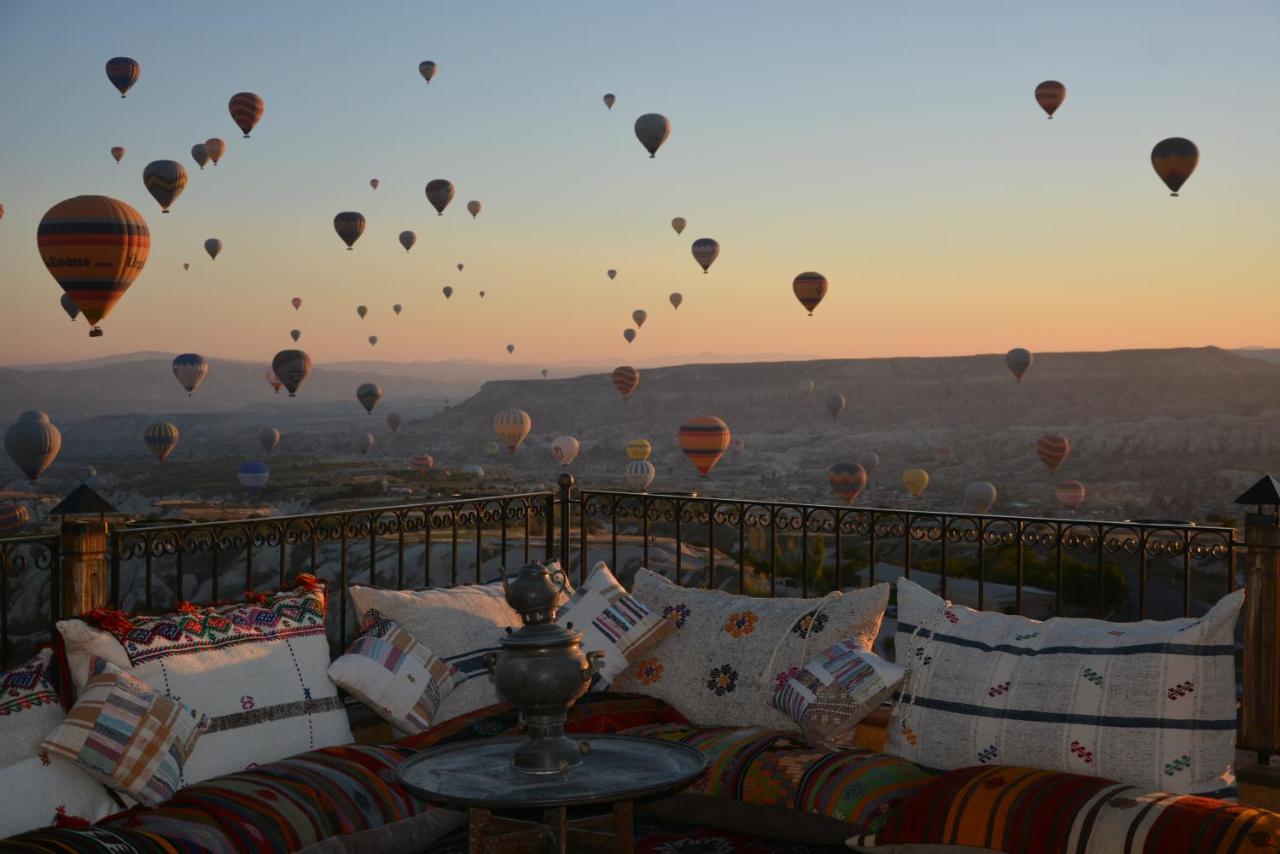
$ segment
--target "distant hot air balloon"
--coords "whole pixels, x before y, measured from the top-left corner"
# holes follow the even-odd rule
[[[669,136],[671,129],[671,125],[667,117],[654,113],[641,115],[635,122],[634,129],[636,137],[649,153],[651,158],[656,157],[656,152],[663,144]]]
[[[710,238],[701,238],[694,241],[691,249],[693,256],[706,274],[709,268],[719,255],[720,248],[717,241]]]
[[[1048,119],[1052,119],[1055,112],[1066,99],[1066,88],[1062,83],[1052,80],[1047,80],[1037,85],[1035,92],[1035,100],[1048,115]]]
[[[811,317],[814,310],[826,295],[828,288],[827,279],[822,274],[814,272],[805,272],[796,276],[793,282],[793,291],[797,299],[808,312]]]
[[[706,477],[723,455],[729,444],[731,437],[730,430],[724,421],[714,416],[699,416],[690,419],[680,427],[678,435],[680,448],[695,466],[702,477]]]
[[[374,445],[376,440],[372,434],[367,433],[356,437],[353,444],[355,450],[363,455],[367,455]]]
[[[448,299],[452,296],[453,292],[453,288],[450,286],[446,286],[442,288],[443,295]]]
[[[1033,355],[1027,350],[1023,348],[1015,348],[1008,351],[1005,357],[1005,363],[1008,368],[1013,374],[1019,383],[1027,371],[1032,366],[1034,359]]]
[[[150,163],[144,168],[143,175],[144,186],[160,205],[163,213],[169,213],[169,208],[184,190],[187,182],[186,169],[176,161],[168,160],[158,160]]]
[[[481,452],[488,457],[497,457],[501,447],[497,441],[493,440],[487,440],[481,444]]]
[[[459,272],[463,271],[464,267],[464,263],[458,262],[460,263],[457,263],[456,267]]]
[[[540,372],[543,379],[547,378],[549,372],[548,369],[543,368]]]
[[[877,469],[880,462],[879,456],[874,452],[868,451],[860,455],[858,459],[859,464],[863,466],[868,473],[872,473]]]
[[[216,166],[221,158],[226,149],[226,141],[217,137],[206,140],[204,147],[209,160]]]
[[[4,205],[0,203],[0,219],[3,219],[4,213]]]
[[[288,390],[290,398],[296,396],[296,392],[303,384],[311,371],[312,363],[310,357],[302,350],[283,350],[277,353],[273,359],[272,370],[281,383]]]
[[[1038,439],[1035,446],[1036,454],[1048,469],[1050,473],[1054,473],[1067,458],[1070,451],[1070,442],[1066,436],[1059,434],[1046,434]]]
[[[283,384],[275,374],[273,370],[269,369],[266,372],[266,380],[272,388],[277,395],[279,391],[283,386]]]
[[[80,313],[79,309],[69,293],[64,293],[60,298],[60,304],[62,308],[73,322],[76,320]]]
[[[4,437],[4,447],[10,458],[33,484],[57,457],[61,446],[61,433],[44,411],[30,410],[21,414],[15,423],[6,430]]]
[[[334,218],[333,223],[334,230],[347,246],[348,252],[352,250],[354,244],[364,231],[366,224],[365,218],[360,212],[339,212]]]
[[[209,371],[208,361],[203,356],[193,353],[184,353],[174,358],[172,362],[172,371],[175,377],[187,392],[190,397],[196,388],[203,382]]]
[[[635,368],[630,366],[618,366],[611,374],[612,383],[624,400],[630,397],[638,386],[640,379],[639,371]]]
[[[184,271],[188,271],[191,265],[187,262],[183,262],[183,267]]]
[[[26,506],[12,501],[1,501],[0,506],[0,537],[11,537],[19,533],[30,520],[30,512]]]
[[[610,280],[614,280],[617,275],[617,271],[618,270],[614,269],[607,270],[607,275]]]
[[[410,456],[410,463],[412,467],[420,471],[430,471],[434,466],[434,458],[429,454],[423,453]]]
[[[368,342],[371,346],[375,346],[378,342],[378,336],[374,335],[370,335],[372,336],[368,336]]]
[[[1055,489],[1055,495],[1059,503],[1068,509],[1074,509],[1084,502],[1086,495],[1085,485],[1079,481],[1069,479],[1058,484]]]
[[[515,348],[514,344],[506,344],[506,350],[508,354],[512,354]]]
[[[642,327],[647,318],[647,314],[644,310],[638,309],[632,312],[632,317],[638,329]]]
[[[413,248],[413,244],[418,243],[418,236],[411,231],[402,231],[400,234],[400,245],[403,246],[406,254]]]
[[[433,61],[420,61],[418,68],[420,74],[423,78],[425,82],[429,84],[437,72],[437,64]]]
[[[954,456],[954,450],[951,446],[941,445],[935,448],[935,454],[938,460],[943,462],[947,462],[952,460]]]
[[[223,245],[221,240],[216,238],[209,238],[204,241],[204,246],[205,250],[209,255],[211,259],[215,260],[220,253]]]
[[[162,421],[153,423],[147,426],[144,431],[144,443],[153,454],[159,462],[163,462],[178,445],[180,433],[177,427],[171,423]]]
[[[486,293],[483,289],[478,292],[479,297],[483,299],[485,297],[485,293]]]
[[[364,319],[367,314],[368,308],[364,305],[360,305],[356,307],[356,312],[360,318],[360,319]]]
[[[580,441],[573,436],[563,435],[553,440],[551,447],[552,453],[557,462],[566,467],[570,466],[580,451]]]
[[[467,203],[467,210],[475,219],[482,210],[482,205],[480,201],[472,200]]]
[[[683,232],[687,224],[685,217],[676,217],[671,220],[671,225],[676,234],[679,235]]]
[[[96,325],[107,316],[143,268],[149,252],[149,230],[143,217],[132,206],[108,197],[87,195],[70,198],[55,205],[46,212],[38,227],[37,242],[40,253],[50,273],[72,299],[91,325],[90,337],[102,336],[102,330]]]
[[[623,336],[629,345],[631,343],[636,339],[636,329],[628,328],[623,331]]]
[[[633,492],[646,492],[656,476],[656,470],[652,463],[647,460],[630,460],[624,470],[624,482],[627,489]]]
[[[114,57],[106,62],[105,70],[108,81],[121,93],[121,98],[125,98],[128,90],[136,83],[140,75],[140,64],[132,58],[124,57]]]
[[[494,429],[499,438],[506,446],[509,453],[514,454],[531,430],[532,423],[529,415],[521,409],[511,408],[502,411],[495,415],[493,423]]]
[[[740,437],[736,436],[730,442],[729,450],[732,457],[735,461],[740,458],[745,451],[746,445],[745,440]]]
[[[647,460],[651,456],[652,450],[652,446],[648,439],[637,438],[629,440],[626,444],[625,449],[627,457],[631,460]]]
[[[402,304],[395,304],[391,307],[393,308],[393,313],[398,316],[402,313]]]
[[[291,298],[291,305],[295,310],[299,310],[302,304],[302,299],[298,297]]]
[[[834,493],[846,504],[852,505],[867,484],[867,473],[863,466],[857,463],[835,463],[829,470],[828,480]]]
[[[380,185],[380,181],[376,178],[371,178],[369,183],[372,189],[376,191]]]
[[[994,485],[986,481],[972,481],[966,485],[963,497],[965,507],[968,513],[983,514],[987,513],[995,502],[997,497],[997,491]]]
[[[191,147],[191,156],[197,163],[202,171],[209,159],[205,144],[203,143],[197,143]]]
[[[827,397],[825,405],[834,420],[841,414],[846,407],[847,402],[844,395],[837,393],[833,393]]]
[[[616,100],[616,96],[612,93],[606,93],[603,97],[603,102],[610,111]]]
[[[902,479],[902,484],[913,497],[919,497],[925,490],[929,482],[929,478],[928,474],[925,470],[917,468],[912,468],[903,472]]]
[[[1172,196],[1178,196],[1181,187],[1194,171],[1198,163],[1199,152],[1195,144],[1188,139],[1177,137],[1165,139],[1155,145],[1151,153],[1152,164],[1157,174],[1170,190]]]
[[[393,433],[397,432],[401,425],[403,420],[399,414],[394,413],[387,415],[386,422],[389,428]]]
[[[263,99],[255,93],[242,92],[235,95],[230,99],[228,109],[233,120],[243,133],[244,138],[249,138],[251,132],[263,115],[265,106]]]
[[[437,211],[440,216],[454,197],[455,189],[451,181],[444,179],[433,179],[426,184],[425,193],[429,202]]]
[[[683,297],[681,293],[676,292],[669,295],[669,302],[677,311],[683,301]]]
[[[269,454],[279,445],[281,435],[278,429],[267,427],[260,431],[258,436],[260,445],[265,452]]]
[[[118,164],[121,162],[126,153],[126,149],[121,146],[113,146],[110,151],[111,155]]]
[[[241,487],[252,493],[260,492],[267,485],[269,478],[269,468],[263,463],[259,461],[246,461],[237,468],[237,478]]]
[[[290,336],[292,340],[296,343],[300,339],[301,333],[299,329],[294,329],[290,331]]]

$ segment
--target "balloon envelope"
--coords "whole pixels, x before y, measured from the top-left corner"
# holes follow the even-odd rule
[[[423,453],[425,454],[415,454],[410,457],[410,464],[416,469],[420,471],[428,471],[434,467],[434,460],[432,455]]]
[[[259,461],[248,461],[241,464],[237,470],[237,478],[241,486],[251,492],[259,492],[266,486],[269,479],[269,469],[266,464]]]
[[[805,272],[796,276],[793,282],[793,293],[811,317],[814,310],[826,295],[828,288],[828,282],[822,274],[814,272]]]
[[[607,275],[610,280],[615,279],[617,274],[617,269],[607,269]]]
[[[867,484],[867,473],[863,466],[857,463],[836,463],[829,470],[828,477],[829,483],[834,493],[846,504],[852,504]]]
[[[633,320],[638,328],[642,327],[647,318],[647,313],[643,310],[638,309],[632,312],[632,316]]]
[[[580,451],[580,442],[574,436],[562,435],[552,441],[551,450],[554,457],[562,466],[570,466]]]
[[[606,93],[603,97],[603,101],[607,108],[611,110],[616,101],[616,96],[612,93]]]
[[[612,383],[623,399],[629,398],[634,392],[638,386],[640,379],[639,371],[635,368],[630,366],[619,366],[611,374]]]
[[[442,215],[445,209],[454,197],[455,191],[453,183],[446,179],[433,179],[426,184],[425,193],[429,202],[437,211],[438,215]]]
[[[365,229],[366,223],[365,217],[358,212],[339,212],[334,218],[333,223],[335,231],[347,246],[349,252]]]
[[[683,297],[681,293],[676,292],[669,295],[669,301],[673,308],[678,310],[683,301]]]
[[[302,303],[302,299],[297,297],[291,298],[291,303],[292,307],[296,310],[300,309]]]
[[[437,72],[437,64],[433,61],[428,61],[419,62],[419,72],[425,81],[429,84]]]
[[[649,153],[651,158],[656,157],[656,151],[661,147],[668,137],[671,130],[671,125],[668,119],[660,114],[653,113],[641,115],[635,122],[634,129],[636,137]]]
[[[1063,84],[1054,80],[1047,80],[1037,85],[1035,92],[1035,99],[1040,106],[1047,114],[1050,119],[1065,100],[1067,92]]]
[[[210,238],[204,241],[204,246],[205,250],[209,255],[211,259],[215,260],[220,253],[223,245],[221,239]]]
[[[192,146],[191,153],[192,158],[196,161],[198,165],[202,170],[209,159],[205,144],[199,143]]]
[[[514,351],[515,347],[513,344],[510,344],[506,345],[506,350],[508,354],[512,354]]]
[[[633,342],[636,336],[636,329],[628,328],[623,331],[623,337],[629,344]]]
[[[859,464],[863,466],[868,473],[874,472],[878,467],[880,460],[877,453],[868,451],[860,455],[858,459]]]
[[[686,219],[682,217],[674,217],[671,222],[671,226],[677,235],[681,234],[687,225]]]
[[[516,408],[511,408],[502,411],[495,415],[493,423],[494,429],[499,438],[506,446],[509,453],[514,454],[518,448],[530,432],[532,424],[530,416],[523,410]]]
[[[718,242],[711,238],[701,238],[693,242],[691,249],[693,256],[706,274],[709,268],[719,255],[720,249]]]
[[[389,428],[393,433],[397,432],[401,425],[403,420],[399,414],[394,413],[387,415],[386,422]]]
[[[59,453],[61,445],[61,433],[44,411],[31,410],[22,413],[14,424],[7,429],[4,436],[5,450],[18,468],[34,483],[52,463]]]
[[[297,391],[303,384],[311,371],[312,363],[310,358],[304,351],[293,349],[279,351],[272,360],[272,370],[281,383],[288,391],[290,397],[294,397]]]
[[[828,411],[834,420],[842,413],[846,406],[846,399],[842,394],[832,393],[827,399],[825,404]]]
[[[283,384],[276,375],[273,370],[269,369],[266,372],[265,377],[267,381],[272,388],[274,392],[278,394],[279,390],[283,387]]]
[[[380,183],[379,179],[375,178],[370,179],[369,183],[372,189],[376,191]]]
[[[393,313],[397,316],[401,314],[402,310],[402,306],[399,304],[394,304],[392,308],[393,308]]]
[[[144,186],[160,205],[163,212],[167,213],[169,208],[184,190],[187,182],[187,174],[185,169],[180,163],[170,160],[157,160],[150,163],[144,168],[143,175]]]
[[[194,391],[205,379],[209,370],[208,362],[203,356],[193,353],[187,353],[176,356],[172,363],[172,371],[175,377],[190,396]]]
[[[369,346],[375,346],[378,342],[378,336],[372,335],[368,337]]]
[[[1059,434],[1046,434],[1037,440],[1035,448],[1036,454],[1048,469],[1050,473],[1056,472],[1058,468],[1066,459],[1070,452],[1070,442],[1066,436]]]
[[[234,122],[242,131],[245,138],[249,138],[250,133],[262,117],[265,107],[263,99],[255,93],[247,92],[241,92],[232,96],[228,105],[229,112]]]
[[[290,331],[290,336],[292,340],[296,343],[300,339],[301,333],[299,329],[294,329]]]
[[[220,138],[211,138],[205,141],[205,150],[209,160],[213,162],[216,166],[225,151],[226,145],[225,141]]]
[[[401,231],[398,237],[400,243],[407,253],[409,252],[416,242],[416,236],[415,232],[409,230]]]
[[[652,452],[652,446],[648,439],[638,438],[629,440],[626,445],[626,453],[629,459],[634,460],[648,460]]]
[[[451,297],[454,289],[450,286],[446,286],[442,288],[442,292],[447,299]]]
[[[354,450],[366,456],[375,444],[375,438],[370,434],[366,433],[356,438],[353,443]]]
[[[467,202],[467,209],[473,218],[477,217],[482,208],[481,202],[474,200]]]
[[[928,474],[925,470],[917,468],[905,470],[902,476],[902,484],[912,496],[919,497],[927,487],[929,480]]]
[[[723,455],[729,444],[731,437],[730,431],[725,421],[713,416],[699,416],[690,419],[680,427],[678,435],[680,448],[695,466],[702,477],[706,477]]]
[[[30,519],[30,512],[26,506],[12,501],[2,501],[0,505],[0,537],[8,537],[16,535]]]
[[[974,481],[967,484],[963,496],[966,510],[971,513],[986,514],[997,499],[997,491],[994,485],[986,481]]]
[[[1079,481],[1069,479],[1058,484],[1055,489],[1055,496],[1060,504],[1069,509],[1074,509],[1084,502],[1086,495],[1085,485]]]
[[[647,490],[655,478],[656,470],[652,463],[647,460],[642,459],[629,461],[624,470],[624,481],[627,489],[636,492],[643,492]]]
[[[177,427],[169,422],[156,422],[147,426],[144,431],[144,443],[157,459],[161,463],[169,456],[179,443],[180,433]]]
[[[1005,363],[1008,368],[1013,374],[1019,383],[1027,371],[1032,366],[1034,359],[1033,355],[1029,351],[1024,348],[1015,348],[1008,351],[1005,357]]]
[[[79,308],[76,305],[70,294],[64,293],[60,298],[60,304],[62,308],[73,322],[80,314]]]
[[[259,434],[259,442],[261,446],[266,453],[271,453],[279,444],[281,435],[278,429],[272,428],[263,428]]]
[[[126,153],[126,149],[120,146],[116,146],[111,148],[110,152],[114,160],[118,163],[122,160]]]
[[[120,93],[123,99],[128,91],[140,77],[140,64],[130,57],[114,57],[106,62],[105,67],[106,75],[109,81]]]
[[[1157,174],[1170,190],[1172,196],[1177,196],[1181,187],[1194,171],[1198,163],[1199,152],[1197,146],[1188,139],[1177,137],[1165,139],[1155,145],[1151,153],[1152,164]]]
[[[359,305],[356,309],[356,312],[362,320],[367,314],[367,307],[363,305]]]

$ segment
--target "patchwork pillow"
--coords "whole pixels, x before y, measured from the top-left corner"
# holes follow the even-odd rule
[[[1105,778],[1156,791],[1230,798],[1235,795],[1233,764],[1236,729],[1234,666],[1234,629],[1244,590],[1225,596],[1203,617],[1114,624],[1092,619],[1054,618],[1044,622],[952,605],[907,579],[898,580],[897,662],[909,669],[888,728],[887,751],[935,769],[991,764],[1016,765]]]
[[[252,595],[247,603],[202,607],[187,606],[167,615],[129,617],[118,612],[101,611],[59,623],[75,685],[81,690],[88,680],[90,659],[100,657],[169,697],[209,715],[209,728],[182,769],[184,785],[322,747],[350,743],[352,738],[344,705],[327,673],[330,660],[325,628],[326,600],[323,583],[306,574],[275,593]]]
[[[675,629],[674,624],[654,613],[627,592],[605,563],[598,562],[590,575],[558,613],[556,623],[562,626],[570,624],[583,633],[582,648],[584,652],[603,652],[592,679],[590,690],[603,690],[640,655]]]
[[[91,673],[66,718],[41,744],[49,754],[72,762],[103,783],[150,807],[169,799],[181,785],[182,767],[196,742],[209,725],[209,718],[166,696],[108,662],[97,658],[90,663]]]
[[[349,692],[403,733],[411,734],[424,731],[432,725],[440,704],[455,686],[456,669],[438,657],[392,620],[388,620],[375,610],[369,610],[361,620],[362,635],[351,644],[346,654],[335,660],[329,669],[329,676],[339,687]]]
[[[855,641],[839,641],[821,653],[787,681],[774,694],[772,703],[799,725],[806,740],[812,744],[833,746],[844,742],[854,735],[858,723],[878,708],[902,680],[906,669],[864,649]]]
[[[889,589],[887,584],[843,594],[837,591],[819,599],[765,598],[730,594],[723,591],[683,588],[652,572],[641,568],[636,575],[632,596],[675,626],[675,630],[640,656],[612,685],[615,690],[648,693],[673,705],[697,725],[759,726],[795,731],[796,722],[773,706],[772,695],[804,666],[816,652],[838,640],[848,640],[865,649],[871,647],[887,604]]]

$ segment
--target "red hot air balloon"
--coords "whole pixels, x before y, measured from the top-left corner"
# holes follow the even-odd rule
[[[629,366],[619,366],[611,374],[611,379],[615,388],[624,400],[629,398],[637,388],[640,380],[640,375],[636,368]]]
[[[333,224],[335,231],[347,246],[348,252],[352,250],[354,244],[362,234],[366,225],[365,217],[359,212],[341,212],[334,217]]]
[[[680,427],[678,436],[680,448],[695,466],[702,477],[706,477],[723,455],[730,442],[731,436],[729,428],[723,420],[713,416],[700,416],[692,418]]]
[[[834,493],[846,504],[852,504],[867,484],[867,473],[863,466],[857,463],[837,463],[830,468],[828,479]]]
[[[295,297],[291,299],[291,304],[294,309],[299,310],[302,304],[302,298]]]
[[[121,146],[116,146],[111,148],[110,152],[115,161],[119,164],[125,155],[127,150]]]
[[[250,138],[250,133],[261,119],[265,108],[265,104],[262,98],[255,93],[247,92],[240,92],[231,97],[228,107],[231,118],[243,133],[244,138]]]
[[[128,90],[136,83],[140,75],[140,64],[132,58],[124,57],[114,57],[106,62],[105,68],[108,79],[113,86],[120,92],[121,98],[125,98]]]
[[[826,295],[828,288],[828,282],[822,274],[814,272],[804,272],[795,277],[793,281],[793,291],[797,299],[808,312],[811,317],[814,310]]]
[[[1050,473],[1056,472],[1059,467],[1068,457],[1070,450],[1070,442],[1066,436],[1059,434],[1046,434],[1038,439],[1035,446],[1036,454],[1048,469]]]
[[[1065,85],[1055,80],[1048,80],[1039,84],[1035,90],[1035,100],[1047,114],[1049,119],[1053,118],[1055,112],[1065,100],[1067,94]]]
[[[1086,495],[1086,489],[1083,483],[1075,480],[1061,481],[1055,488],[1055,496],[1060,504],[1068,509],[1074,509],[1084,502]]]

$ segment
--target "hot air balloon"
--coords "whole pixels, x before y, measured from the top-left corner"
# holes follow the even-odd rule
[[[943,445],[935,448],[935,454],[937,459],[943,462],[947,462],[953,459],[954,455],[954,450],[952,447]]]
[[[365,217],[359,212],[341,212],[334,217],[333,224],[335,231],[347,246],[348,252],[352,250],[354,244],[364,231],[366,223]]]
[[[4,208],[3,204],[0,204],[0,219],[3,219],[4,213]]]
[[[277,395],[279,391],[283,386],[283,384],[275,374],[273,370],[268,369],[265,376],[267,381]]]
[[[1019,383],[1027,371],[1032,366],[1034,359],[1033,355],[1027,350],[1023,348],[1015,348],[1008,351],[1005,357],[1005,363],[1008,368],[1013,374]]]
[[[269,478],[269,468],[263,463],[259,461],[246,461],[237,468],[237,478],[241,487],[252,493],[260,492],[267,485]]]
[[[983,514],[987,513],[996,500],[997,496],[997,491],[994,485],[986,481],[972,481],[966,485],[963,497],[965,507],[968,513]]]
[[[2,501],[0,505],[0,537],[11,537],[17,534],[30,521],[30,512],[26,506],[12,501]]]
[[[510,344],[506,345],[506,350],[508,354],[512,354],[514,351],[515,347],[513,344]]]
[[[445,209],[454,197],[455,189],[451,181],[444,179],[433,179],[426,184],[425,193],[429,202],[437,211],[442,216]]]
[[[367,313],[367,307],[364,305],[360,305],[356,307],[356,312],[360,318],[360,319],[364,319]]]
[[[929,482],[929,478],[928,474],[925,470],[917,468],[904,470],[902,477],[902,483],[904,487],[913,497],[919,497],[925,490]]]
[[[745,440],[740,437],[734,436],[730,443],[729,449],[733,460],[739,459],[744,452],[746,447]]]
[[[118,164],[121,162],[126,153],[126,149],[121,146],[115,146],[110,149],[111,155]]]
[[[265,106],[263,99],[256,94],[248,92],[240,92],[230,98],[228,109],[233,120],[243,133],[244,138],[250,138],[250,133],[262,117]]]
[[[632,312],[632,317],[638,329],[642,327],[647,318],[647,313],[643,310],[638,309]]]
[[[630,460],[624,470],[624,482],[627,489],[633,492],[646,492],[656,476],[656,470],[652,463],[647,460]]]
[[[379,187],[380,183],[379,179],[375,178],[370,179],[369,183],[372,189],[376,191]]]
[[[671,227],[675,229],[676,234],[684,234],[684,227],[689,224],[683,216],[679,216],[672,220],[671,221]]]
[[[163,462],[178,445],[180,433],[177,427],[171,423],[162,421],[153,423],[147,426],[144,431],[144,443],[153,454],[159,462]]]
[[[808,312],[811,317],[814,310],[826,295],[828,288],[828,282],[822,274],[814,272],[805,272],[796,276],[793,282],[793,291],[797,299]]]
[[[1074,480],[1068,480],[1058,484],[1055,489],[1055,495],[1059,503],[1069,509],[1074,509],[1084,502],[1086,495],[1086,488],[1082,482]]]
[[[651,158],[656,157],[656,152],[663,144],[669,136],[671,129],[671,125],[667,117],[654,113],[641,115],[635,122],[634,129],[636,137],[649,153]]]
[[[872,473],[877,469],[880,462],[878,454],[868,451],[859,456],[858,461],[868,473]]]
[[[434,466],[434,460],[432,456],[424,453],[410,456],[410,463],[412,467],[420,471],[430,471]]]
[[[128,90],[136,83],[140,75],[140,64],[129,57],[114,57],[106,62],[105,68],[107,77],[110,82],[121,94],[121,98],[125,98]]]
[[[202,355],[191,353],[184,353],[174,358],[172,364],[172,371],[175,377],[191,397],[196,388],[203,382],[209,372],[209,366],[206,359]]]
[[[393,308],[393,313],[398,316],[402,313],[402,304],[395,304],[391,307]]]
[[[261,430],[258,436],[260,445],[265,452],[269,454],[279,445],[281,435],[278,429],[268,427]]]
[[[214,137],[207,140],[204,145],[208,158],[216,167],[226,148],[226,143],[223,139]]]
[[[273,359],[272,370],[281,383],[288,390],[290,398],[296,396],[296,392],[303,384],[311,371],[312,363],[310,358],[304,351],[291,349],[278,352]]]
[[[402,423],[402,418],[399,414],[394,413],[387,415],[386,422],[392,433],[397,432]]]
[[[60,298],[60,304],[62,308],[73,322],[76,320],[80,313],[79,309],[69,293],[64,293]]]
[[[448,300],[452,296],[453,290],[452,286],[446,286],[441,289],[443,294]]]
[[[1151,153],[1152,164],[1157,174],[1170,190],[1173,197],[1178,196],[1180,188],[1192,174],[1197,166],[1199,154],[1198,149],[1194,143],[1184,138],[1174,137],[1165,139],[1155,145]]]
[[[846,406],[846,398],[841,394],[837,393],[833,393],[827,397],[825,405],[834,420],[842,413]]]
[[[409,252],[416,242],[416,233],[410,230],[401,231],[398,237],[400,243],[408,254]]]
[[[215,260],[220,253],[223,245],[221,240],[216,238],[209,238],[204,241],[204,246],[205,250],[209,255],[211,259]]]
[[[456,267],[459,272],[463,271],[464,267],[464,263],[458,262],[460,263],[457,263]]]
[[[38,247],[47,268],[91,324],[90,337],[102,336],[102,330],[96,325],[107,316],[143,268],[149,252],[149,231],[143,217],[131,206],[109,197],[85,195],[65,200],[50,208],[40,222],[37,234]]]
[[[580,441],[572,436],[562,435],[552,441],[551,450],[554,457],[562,466],[569,467],[580,452]]]
[[[631,343],[635,340],[636,334],[636,329],[628,328],[623,331],[623,336],[629,345]]]
[[[681,293],[676,292],[669,295],[669,302],[677,311],[683,301],[683,297]]]
[[[620,394],[624,400],[630,397],[639,385],[640,375],[636,368],[629,366],[619,366],[611,374],[611,379],[615,388]]]
[[[467,203],[467,210],[475,219],[482,210],[482,205],[480,201],[472,200]]]
[[[295,310],[299,310],[302,304],[302,299],[298,297],[291,298],[291,305]]]
[[[437,72],[437,64],[433,61],[423,61],[419,63],[418,69],[425,82],[429,84]]]
[[[1036,454],[1048,469],[1050,473],[1054,473],[1067,458],[1070,451],[1070,442],[1066,436],[1059,434],[1046,434],[1038,439],[1035,446]]]
[[[481,444],[481,453],[488,457],[497,457],[501,447],[497,441],[493,440],[487,440]]]
[[[1047,80],[1037,85],[1035,92],[1035,100],[1048,115],[1048,119],[1052,119],[1055,112],[1066,99],[1066,88],[1062,83],[1052,80]]]
[[[375,439],[372,434],[366,434],[356,437],[353,443],[354,450],[366,456],[375,444]]]
[[[618,270],[614,269],[607,270],[607,275],[610,280],[614,280],[617,275],[617,271]]]
[[[192,158],[196,161],[202,171],[209,159],[205,144],[199,143],[192,146],[191,153]]]
[[[603,102],[610,111],[616,100],[616,96],[612,93],[606,93],[603,97]]]
[[[168,213],[170,207],[183,191],[187,182],[187,175],[184,167],[176,161],[168,160],[158,160],[150,163],[144,168],[143,175],[144,186],[160,205],[163,213]]]
[[[863,466],[857,463],[838,463],[831,466],[828,477],[829,482],[833,491],[845,504],[852,505],[866,485],[867,481],[867,473]]]
[[[22,413],[14,424],[7,429],[4,436],[4,448],[12,460],[33,484],[38,479],[58,455],[61,445],[61,433],[44,411],[31,410]]]
[[[483,289],[478,292],[479,297],[483,299],[485,297],[485,293],[486,293]]]
[[[532,423],[529,415],[521,409],[511,408],[502,411],[495,415],[493,423],[495,431],[499,438],[506,446],[509,453],[514,454],[531,430]]]
[[[290,336],[292,340],[296,343],[300,339],[301,333],[299,329],[294,329],[290,331]]]
[[[647,460],[651,456],[652,450],[652,444],[646,439],[639,438],[629,440],[626,444],[625,448],[627,457],[631,460]]]
[[[702,477],[706,477],[722,456],[729,444],[731,437],[730,430],[724,421],[714,416],[699,416],[690,419],[680,427],[678,435],[680,448],[695,466]]]
[[[183,267],[184,271],[188,271],[191,265],[187,262],[183,262]]]
[[[370,335],[372,336],[368,336],[368,342],[371,346],[375,346],[378,342],[378,336],[374,335]]]
[[[718,256],[720,249],[718,242],[710,238],[701,238],[694,241],[691,248],[693,256],[697,262],[702,268],[705,274]]]
[[[542,379],[546,379],[548,375],[549,371],[545,368],[540,371]]]

